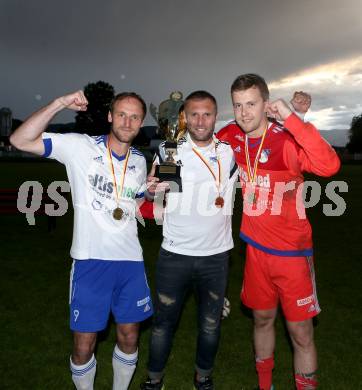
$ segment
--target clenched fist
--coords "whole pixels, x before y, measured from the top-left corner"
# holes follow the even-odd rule
[[[77,111],[86,111],[87,109],[88,101],[85,96],[83,91],[79,89],[79,91],[63,96],[57,99],[59,103],[64,107],[62,108],[66,108]]]
[[[294,108],[296,112],[304,114],[308,111],[311,105],[311,95],[302,91],[295,91],[293,97],[290,102]]]
[[[286,102],[282,99],[279,99],[269,103],[267,107],[267,115],[279,121],[285,121],[289,116],[292,112],[290,108]]]

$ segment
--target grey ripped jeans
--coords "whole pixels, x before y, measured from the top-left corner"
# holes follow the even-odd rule
[[[173,336],[187,292],[192,286],[195,292],[197,300],[198,328],[196,362],[196,370],[202,376],[209,375],[212,370],[220,336],[220,323],[228,272],[229,251],[209,256],[186,256],[167,251],[161,248],[156,268],[156,291],[154,303],[154,315],[150,343],[148,370],[151,379],[159,379],[163,376],[166,363],[171,349]]]

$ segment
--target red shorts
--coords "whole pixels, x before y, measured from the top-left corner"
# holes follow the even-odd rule
[[[241,299],[245,306],[249,307],[254,310],[268,310],[276,308],[280,300],[285,318],[289,321],[302,321],[314,317],[321,311],[318,303],[315,280],[313,258],[311,257],[285,257],[272,255],[255,248],[251,245],[247,245],[247,250],[243,284],[241,294]]]

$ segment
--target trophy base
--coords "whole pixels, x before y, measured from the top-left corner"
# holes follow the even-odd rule
[[[181,167],[177,165],[169,163],[160,163],[162,164],[156,166],[155,176],[159,178],[161,183],[162,182],[166,182],[175,183],[174,185],[170,185],[170,192],[182,192],[182,183],[180,173]],[[175,186],[176,183],[177,186]]]

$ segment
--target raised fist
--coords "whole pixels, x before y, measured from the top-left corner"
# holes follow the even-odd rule
[[[77,111],[86,111],[87,109],[88,102],[82,90],[79,90],[79,91],[63,96],[57,99],[59,103],[64,107],[62,108],[66,108]]]
[[[302,91],[295,91],[293,97],[290,102],[292,105],[295,111],[299,113],[305,114],[309,109],[310,108],[312,99],[311,100],[311,95]]]
[[[279,121],[285,121],[292,112],[290,108],[287,103],[283,100],[279,99],[269,103],[267,107],[267,115]]]

